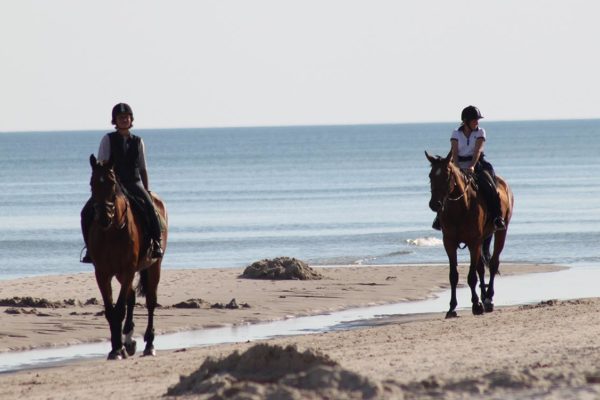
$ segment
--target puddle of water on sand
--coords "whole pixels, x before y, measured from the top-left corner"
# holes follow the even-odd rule
[[[328,314],[294,318],[264,323],[181,332],[156,336],[155,344],[156,350],[164,350],[266,339],[274,337],[323,332],[332,330],[349,329],[354,326],[369,325],[369,322],[356,325],[355,321],[370,320],[392,316],[431,313],[439,313],[442,319],[449,306],[449,290],[440,293],[438,297],[421,301],[407,302],[347,310]],[[535,303],[543,300],[556,299],[562,300],[578,298],[595,297],[600,293],[596,283],[600,280],[600,268],[596,266],[583,266],[557,272],[505,277],[499,277],[496,282],[495,306]],[[0,372],[8,372],[33,368],[41,368],[78,360],[105,357],[109,350],[110,342],[102,342],[64,347],[5,353],[0,353]],[[464,287],[456,291],[460,309],[469,312],[470,306],[470,290]],[[137,338],[139,345],[143,344],[142,338]]]

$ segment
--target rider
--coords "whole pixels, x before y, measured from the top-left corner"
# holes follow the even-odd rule
[[[479,188],[486,199],[488,206],[488,210],[492,217],[495,229],[500,230],[506,229],[506,224],[501,214],[500,200],[496,185],[496,179],[493,167],[489,162],[484,159],[483,149],[486,138],[486,133],[484,129],[479,127],[479,119],[483,118],[478,108],[474,106],[470,105],[463,109],[461,115],[462,124],[452,132],[451,139],[451,145],[452,161],[460,168],[468,173],[474,174]],[[435,230],[442,230],[437,215],[432,226]]]
[[[98,153],[98,161],[103,162],[112,161],[117,179],[128,194],[134,205],[142,210],[150,238],[152,242],[152,258],[159,258],[163,256],[160,225],[149,191],[149,184],[145,158],[145,148],[143,140],[130,132],[134,118],[131,107],[124,103],[119,103],[112,108],[112,124],[115,125],[116,131],[106,134],[101,141]],[[93,199],[89,199],[81,213],[81,220],[82,230],[86,247],[86,253],[81,261],[85,263],[93,262],[87,251],[87,239],[90,227],[94,217]]]

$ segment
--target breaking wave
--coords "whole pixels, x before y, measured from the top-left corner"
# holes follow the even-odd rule
[[[423,238],[411,239],[407,239],[406,242],[408,245],[420,247],[433,247],[442,246],[444,242],[440,239],[435,237],[425,237]]]

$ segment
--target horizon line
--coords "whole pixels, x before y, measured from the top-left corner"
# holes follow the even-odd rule
[[[402,125],[441,124],[460,124],[460,121],[416,121],[412,122],[381,122],[359,123],[314,123],[300,124],[246,125],[225,125],[203,126],[188,126],[166,127],[149,127],[133,128],[133,130],[176,130],[174,129],[189,130],[195,129],[202,130],[233,129],[272,128],[314,127],[338,127],[361,126],[379,126]],[[546,122],[569,121],[589,121],[600,120],[600,117],[591,118],[584,117],[580,118],[565,118],[517,119],[484,119],[483,125],[488,122],[492,123],[513,122]],[[19,130],[0,131],[0,134],[9,133],[45,133],[68,132],[92,132],[103,131],[114,128],[84,128],[62,129],[53,129],[41,130],[37,129]]]

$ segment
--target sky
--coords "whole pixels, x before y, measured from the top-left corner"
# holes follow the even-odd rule
[[[114,104],[125,101],[133,107],[136,128],[162,128],[431,122],[458,121],[462,107],[471,104],[477,105],[488,120],[514,120],[600,118],[600,22],[600,2],[593,0],[422,0],[418,1],[342,0],[226,0],[162,1],[0,0],[0,131],[111,129],[110,112]]]

